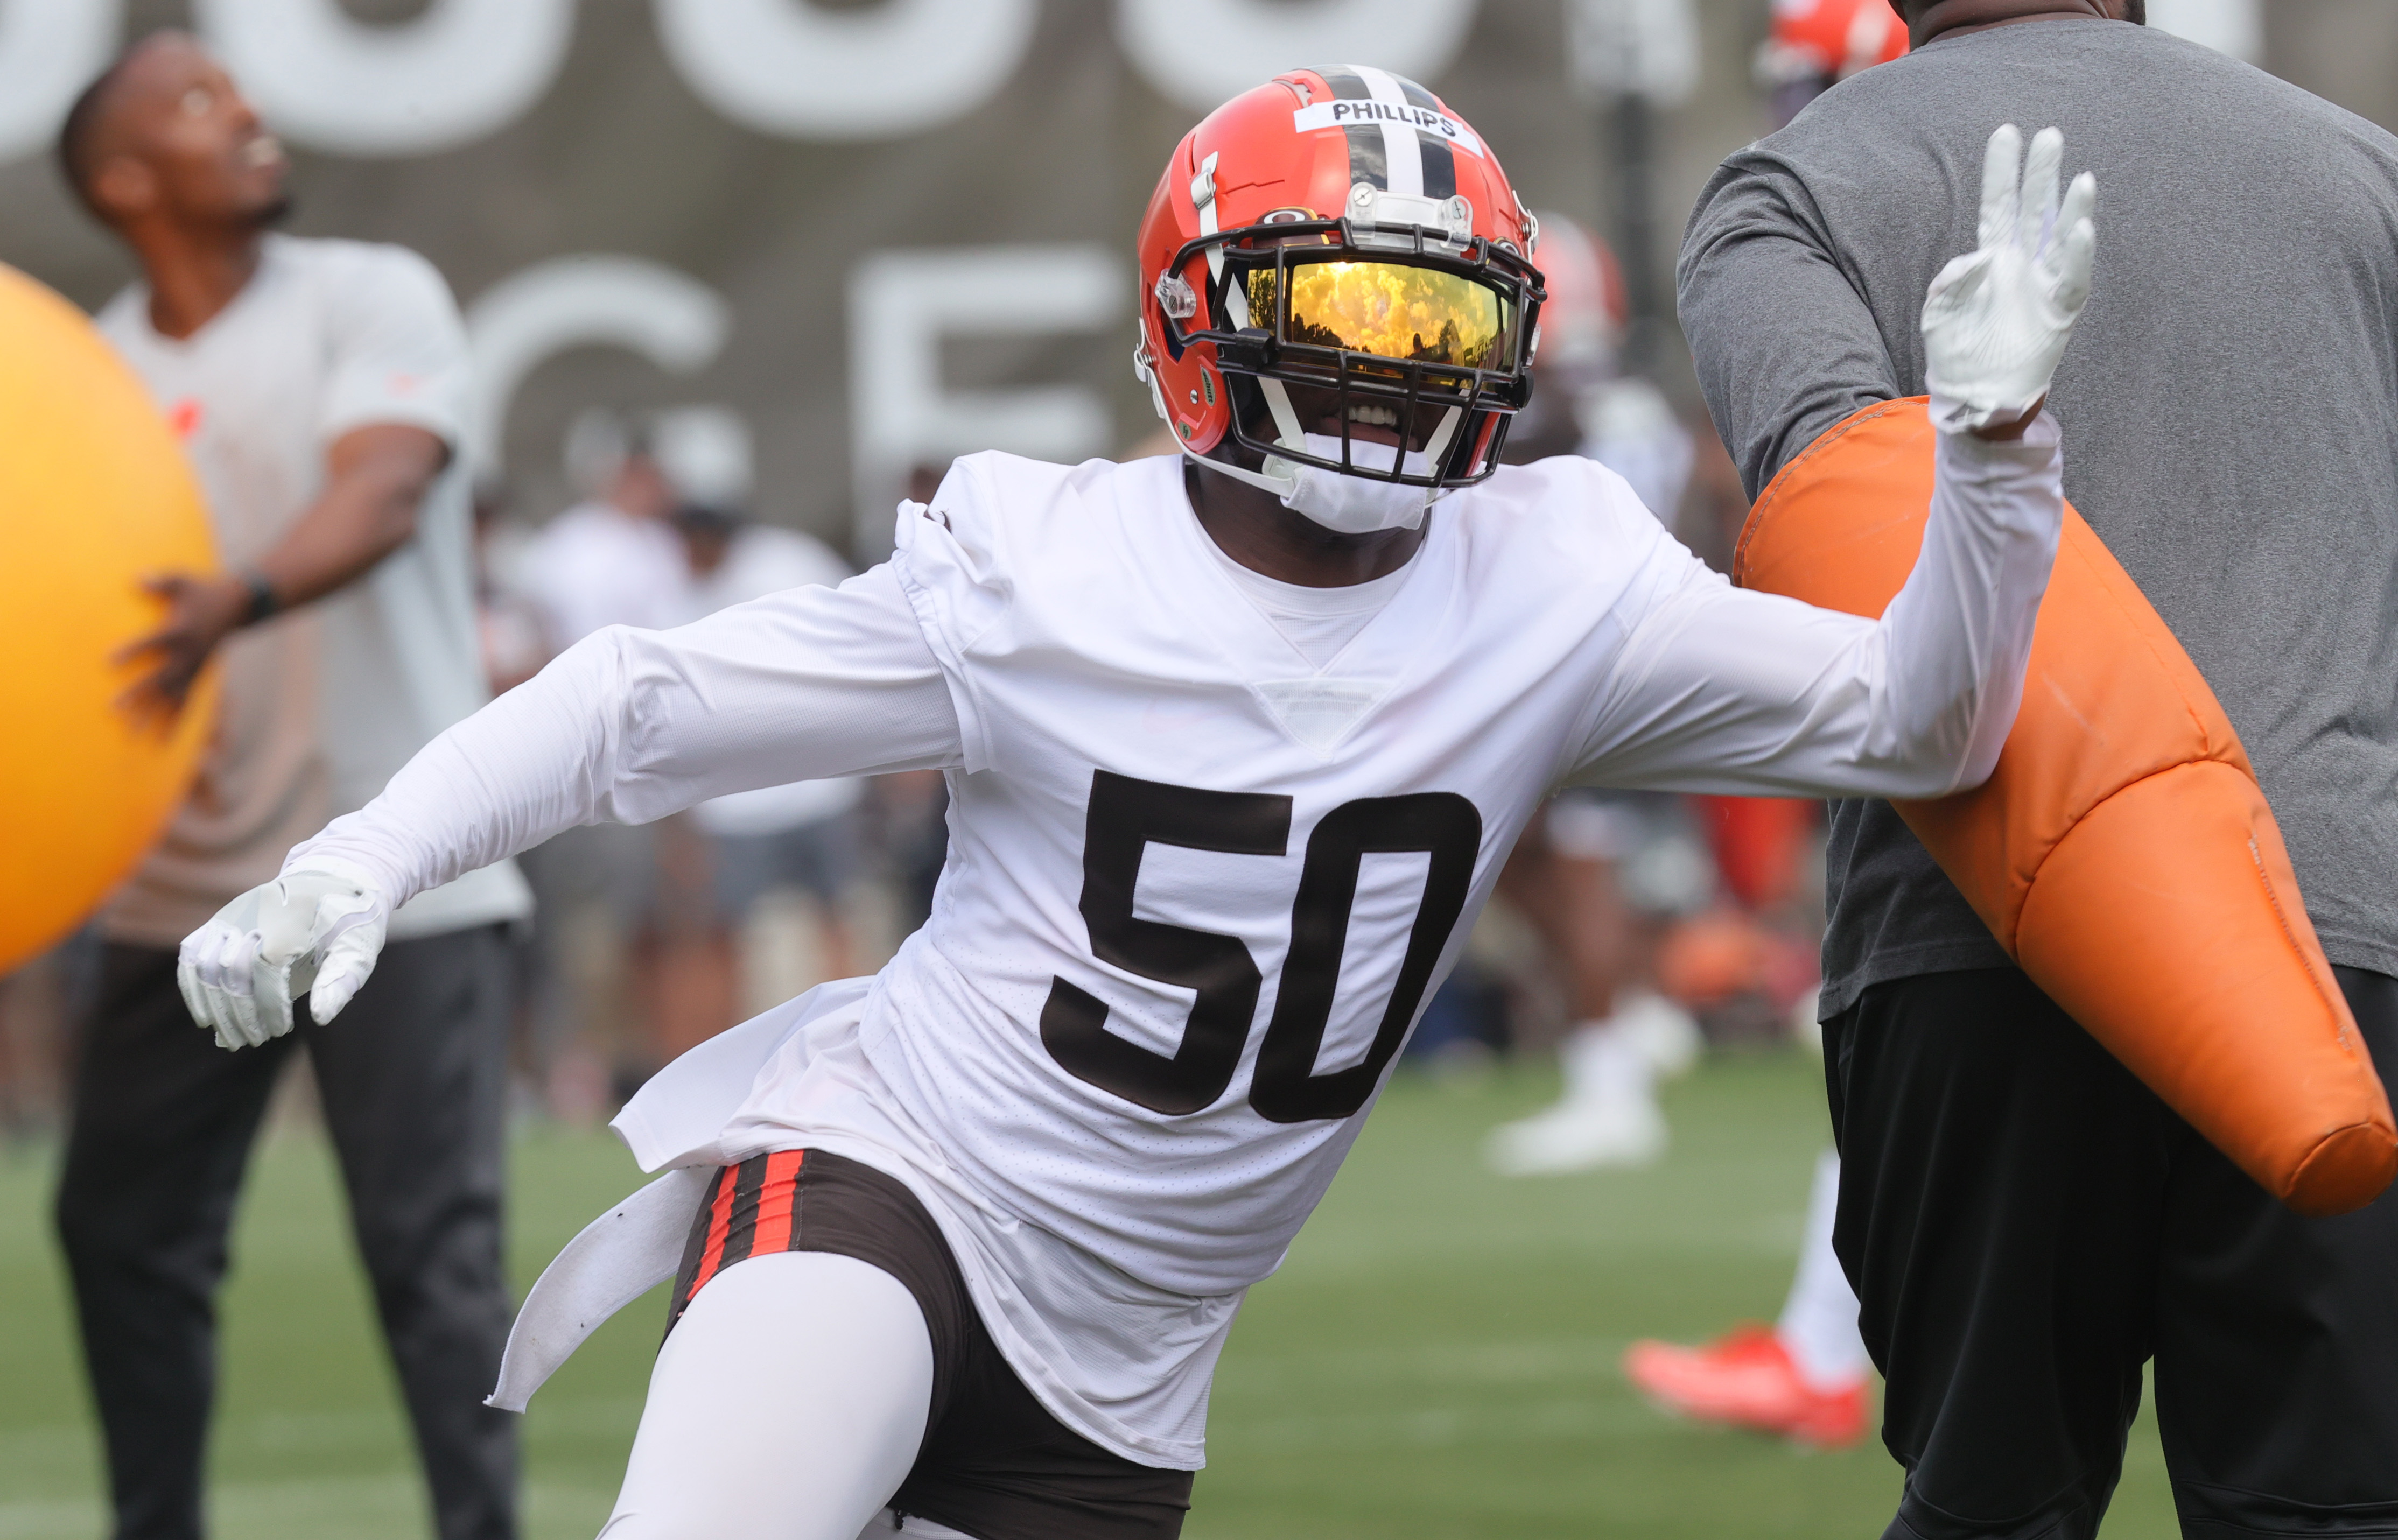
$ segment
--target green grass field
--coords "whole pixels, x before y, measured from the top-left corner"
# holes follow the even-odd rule
[[[1668,1092],[1677,1146],[1663,1166],[1642,1172],[1511,1183],[1483,1173],[1475,1151],[1486,1128],[1541,1105],[1555,1081],[1525,1072],[1462,1085],[1405,1077],[1394,1089],[1283,1271],[1254,1292],[1216,1383],[1210,1467],[1198,1480],[1191,1540],[1609,1536],[1866,1538],[1879,1533],[1896,1497],[1898,1470],[1875,1443],[1838,1454],[1802,1453],[1764,1439],[1677,1425],[1632,1395],[1615,1366],[1627,1340],[1647,1333],[1692,1339],[1777,1308],[1796,1248],[1811,1158],[1825,1133],[1815,1064],[1793,1052],[1718,1061]],[[289,1134],[263,1147],[240,1222],[236,1275],[224,1302],[224,1385],[214,1456],[214,1532],[242,1540],[377,1540],[427,1533],[409,1446],[349,1247],[328,1155],[315,1139]],[[47,1151],[0,1158],[0,1540],[86,1540],[104,1533],[98,1463],[46,1209],[51,1173]],[[537,1540],[592,1535],[606,1515],[662,1320],[663,1300],[650,1300],[612,1321],[539,1396],[526,1422],[528,1530]],[[534,1132],[515,1145],[514,1262],[520,1287],[581,1224],[640,1179],[608,1135]],[[2152,1426],[2144,1417],[2108,1531],[2110,1540],[2160,1540],[2176,1533]]]

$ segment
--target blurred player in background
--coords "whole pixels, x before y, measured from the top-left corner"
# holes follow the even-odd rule
[[[537,606],[546,621],[553,655],[608,624],[626,624],[664,630],[688,619],[688,580],[684,554],[669,520],[680,497],[665,463],[654,423],[604,408],[590,408],[578,415],[568,430],[563,454],[569,482],[581,495],[580,501],[550,519],[513,556],[510,582]]]
[[[1621,368],[1620,346],[1629,320],[1629,300],[1616,256],[1604,239],[1561,213],[1541,210],[1542,247],[1539,262],[1550,296],[1543,305],[1542,347],[1536,368],[1541,387],[1510,440],[1506,458],[1518,464],[1557,454],[1583,454],[1618,473],[1669,530],[1674,526],[1692,464],[1691,436],[1656,383]]]
[[[1887,0],[1773,0],[1769,34],[1758,49],[1753,72],[1757,85],[1767,97],[1773,127],[1785,127],[1804,107],[1831,87],[1865,70],[1905,55],[1908,46],[1907,27]]]
[[[1772,1434],[1807,1447],[1841,1448],[1861,1440],[1869,1429],[1871,1362],[1858,1327],[1858,1302],[1832,1246],[1841,1163],[1836,1151],[1820,1154],[1811,1181],[1798,1264],[1780,1314],[1772,1325],[1745,1324],[1698,1347],[1646,1339],[1634,1343],[1623,1359],[1626,1375],[1654,1404],[1683,1416]]]
[[[857,811],[867,784],[862,778],[842,777],[768,787],[706,801],[693,810],[693,820],[707,837],[715,921],[732,932],[741,975],[738,1017],[751,1016],[828,978],[844,978],[855,971],[858,945],[844,911],[860,863]],[[836,587],[853,574],[846,562],[824,542],[807,533],[752,521],[738,511],[751,485],[748,439],[744,432],[727,435],[717,453],[727,464],[714,476],[680,475],[680,488],[694,495],[672,516],[686,555],[690,577],[686,615],[691,621],[782,591],[811,586]],[[803,895],[809,903],[807,957],[792,959],[752,922],[762,900],[775,893]]]
[[[1692,1347],[1647,1339],[1634,1344],[1624,1359],[1627,1375],[1655,1404],[1692,1418],[1754,1428],[1813,1445],[1840,1446],[1862,1439],[1868,1426],[1870,1361],[1857,1326],[1857,1300],[1831,1248],[1839,1172],[1839,1155],[1828,1150],[1820,1157],[1811,1185],[1799,1264],[1781,1314],[1773,1327],[1742,1326],[1707,1344]],[[1779,129],[1834,84],[1906,52],[1907,30],[1885,0],[1775,0],[1769,36],[1758,50],[1755,74]],[[1812,1026],[1814,1001],[1812,990],[1801,1003]],[[1759,810],[1768,821],[1785,819],[1787,811]],[[1728,806],[1720,811],[1738,818],[1747,810]]]
[[[858,779],[780,786],[712,801],[652,827],[594,826],[565,831],[529,857],[546,918],[539,938],[534,1050],[553,1113],[578,1121],[628,1094],[653,1069],[699,1040],[827,977],[854,972],[859,945],[845,912],[860,864]],[[499,592],[537,616],[553,646],[567,646],[607,623],[667,629],[788,587],[841,583],[850,571],[836,553],[812,536],[752,521],[741,512],[754,493],[754,455],[748,424],[727,407],[688,406],[633,410],[594,407],[576,416],[566,436],[564,464],[581,501],[496,551]],[[805,915],[761,900],[803,895]]]
[[[1564,1093],[1549,1110],[1494,1130],[1486,1154],[1493,1169],[1513,1176],[1652,1162],[1665,1150],[1667,1132],[1654,1083],[1691,1069],[1702,1047],[1692,1017],[1655,989],[1656,937],[1668,916],[1699,906],[1690,863],[1671,860],[1691,843],[1679,798],[1658,792],[1578,790],[1560,794],[1529,826],[1502,873],[1501,893],[1539,934],[1566,991],[1572,1024],[1558,1049]],[[1614,470],[1669,530],[1691,462],[1691,437],[1653,383],[1616,368],[1628,304],[1617,261],[1604,241],[1561,213],[1541,212],[1538,261],[1546,289],[1533,400],[1511,432],[1505,458],[1525,464],[1555,455],[1583,455]]]
[[[403,248],[270,234],[286,207],[284,154],[225,74],[186,35],[163,32],[137,45],[74,103],[59,144],[65,177],[88,208],[132,249],[143,274],[99,319],[181,435],[206,494],[224,574],[165,573],[154,585],[168,608],[159,631],[138,644],[137,709],[173,712],[204,665],[223,669],[222,714],[197,784],[154,852],[100,916],[105,947],[99,1002],[79,1040],[71,1132],[56,1205],[108,1459],[119,1540],[189,1540],[201,1533],[201,1462],[214,1388],[214,1306],[236,1190],[271,1088],[304,1043],[443,1537],[497,1540],[514,1533],[516,1453],[512,1422],[478,1403],[499,1362],[512,1308],[501,1273],[501,1196],[508,997],[503,925],[528,914],[525,885],[505,862],[430,889],[390,917],[389,965],[339,1025],[312,1025],[268,1054],[227,1056],[194,1036],[175,980],[178,932],[278,869],[289,848],[328,814],[361,806],[429,739],[484,703],[472,599],[466,487],[454,455],[467,386],[464,327],[433,267]]]
[[[699,837],[687,819],[658,827],[601,824],[570,829],[525,854],[524,864],[541,904],[532,946],[532,1059],[549,1113],[571,1122],[598,1121],[673,1053],[672,1046],[730,1022],[734,1009],[729,962],[710,923],[707,872]],[[671,521],[681,497],[669,466],[672,419],[660,414],[594,406],[572,420],[562,444],[563,469],[578,501],[493,555],[499,585],[537,616],[546,644],[544,661],[608,624],[665,630],[691,619],[692,583],[683,545]]]

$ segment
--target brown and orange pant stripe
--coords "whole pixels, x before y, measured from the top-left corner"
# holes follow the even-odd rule
[[[667,1330],[670,1332],[698,1291],[725,1267],[751,1256],[798,1250],[800,1174],[808,1154],[806,1150],[769,1152],[719,1170],[696,1216],[678,1275]]]

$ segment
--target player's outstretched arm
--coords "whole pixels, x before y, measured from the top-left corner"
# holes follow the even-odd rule
[[[227,1049],[257,1044],[290,1029],[294,998],[309,992],[315,1020],[330,1021],[370,973],[391,913],[413,896],[584,823],[647,823],[708,797],[789,782],[958,764],[961,736],[948,685],[893,570],[885,566],[835,588],[793,589],[668,633],[611,627],[574,646],[536,676],[438,737],[395,776],[380,797],[290,851],[280,877],[239,897],[183,943],[177,978],[195,1018]]]
[[[2058,197],[2061,135],[2043,129],[2023,160],[2020,136],[2010,125],[1993,135],[1986,159],[1978,248],[1948,264],[1931,286],[1922,318],[1938,438],[1933,494],[1922,548],[1908,582],[1876,623],[1733,589],[1679,552],[1665,561],[1596,716],[1573,779],[1675,789],[1818,796],[1938,797],[1978,784],[1991,773],[2019,704],[2034,621],[2056,549],[2063,511],[2060,445],[2053,420],[2031,421],[2090,289],[2095,186],[2085,174]]]

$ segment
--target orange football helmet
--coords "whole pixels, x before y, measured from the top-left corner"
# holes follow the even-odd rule
[[[1770,87],[1804,79],[1838,81],[1908,52],[1907,29],[1887,0],[1775,0],[1768,39],[1758,56],[1758,70],[1763,83]]]
[[[1381,70],[1353,66],[1289,72],[1219,106],[1182,140],[1157,185],[1139,230],[1140,341],[1134,361],[1164,418],[1191,454],[1206,457],[1228,440],[1251,454],[1412,486],[1448,488],[1474,484],[1495,471],[1508,417],[1527,404],[1543,288],[1530,258],[1539,230],[1487,145],[1428,89]],[[1397,449],[1350,435],[1353,422],[1396,429]],[[1318,452],[1338,425],[1339,454]]]
[[[1628,293],[1616,255],[1602,237],[1564,214],[1549,211],[1538,215],[1543,240],[1538,263],[1545,291],[1541,322],[1543,369],[1585,377],[1607,374],[1630,319]]]

